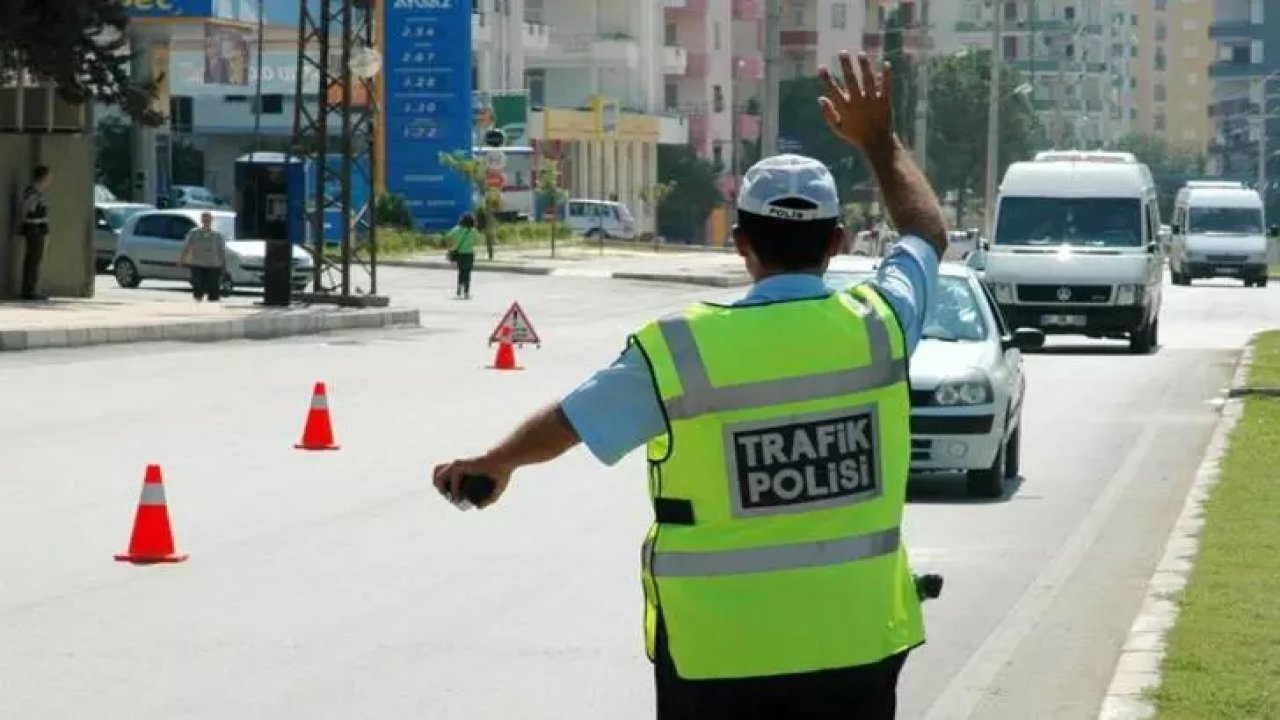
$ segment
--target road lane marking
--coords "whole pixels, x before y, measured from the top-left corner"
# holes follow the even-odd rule
[[[1142,469],[1142,461],[1152,448],[1164,426],[1158,414],[1153,414],[1153,420],[1144,429],[1074,532],[955,676],[929,708],[923,720],[968,720],[1019,647],[1054,601],[1067,581],[1075,572],[1113,514],[1121,498]],[[1174,386],[1166,381],[1158,407],[1164,407]]]

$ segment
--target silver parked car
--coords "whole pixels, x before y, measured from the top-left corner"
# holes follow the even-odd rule
[[[228,295],[237,287],[262,287],[267,243],[263,240],[237,239],[235,232],[235,212],[226,210],[168,209],[137,213],[126,222],[120,235],[114,260],[114,274],[121,288],[136,288],[144,279],[189,280],[189,270],[178,266],[177,261],[186,234],[198,225],[202,214],[208,211],[213,217],[213,227],[227,238],[227,272],[223,279],[223,292]],[[313,264],[311,255],[304,249],[295,245],[292,249],[292,277],[295,290],[305,290],[312,276]]]
[[[124,224],[134,215],[145,210],[155,210],[153,205],[115,201],[100,201],[95,204],[95,220],[93,239],[96,271],[100,273],[107,271],[115,255],[119,236]]]
[[[994,300],[972,269],[958,263],[944,262],[940,267],[935,306],[927,318],[922,338],[910,361],[912,456],[912,473],[965,473],[969,495],[997,498],[1003,494],[1006,480],[1019,476],[1022,408],[1026,382],[1021,351],[1043,346],[1045,334],[1035,329],[1009,329]],[[876,260],[844,256],[833,259],[825,278],[832,288],[844,288],[869,279],[875,274]]]

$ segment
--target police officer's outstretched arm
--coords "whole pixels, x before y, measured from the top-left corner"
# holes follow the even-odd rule
[[[824,116],[833,131],[840,137],[861,150],[872,169],[882,193],[887,211],[900,233],[915,235],[927,241],[935,250],[939,258],[944,256],[948,243],[945,223],[939,202],[928,181],[894,133],[892,118],[892,90],[888,63],[884,64],[878,80],[865,53],[859,53],[857,73],[849,53],[840,53],[844,87],[825,66],[818,71],[825,88],[824,95],[820,100]]]
[[[558,402],[537,412],[524,421],[509,437],[481,456],[459,459],[436,466],[433,472],[433,483],[439,491],[456,498],[463,495],[461,485],[464,476],[483,475],[494,479],[496,487],[492,495],[478,506],[482,508],[494,503],[505,489],[513,472],[520,467],[554,460],[581,441]]]

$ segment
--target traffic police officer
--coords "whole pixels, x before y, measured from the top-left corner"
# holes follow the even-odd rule
[[[41,165],[34,169],[32,183],[25,188],[22,199],[22,213],[21,231],[25,241],[23,267],[21,285],[21,298],[30,300],[44,299],[36,292],[49,229],[49,213],[46,196],[51,180],[51,171],[47,166]]]
[[[859,55],[860,73],[842,53],[843,87],[823,68],[822,110],[834,132],[861,150],[877,178],[887,210],[904,236],[884,260],[874,282],[832,293],[821,277],[841,245],[840,206],[834,181],[822,163],[792,154],[767,158],[748,170],[739,193],[735,243],[756,283],[744,299],[732,305],[700,303],[639,329],[620,358],[563,400],[537,413],[489,453],[435,467],[434,484],[457,498],[463,475],[484,474],[497,480],[496,500],[518,467],[551,460],[581,442],[609,465],[646,442],[655,518],[643,552],[646,647],[655,665],[658,718],[893,718],[897,678],[907,653],[925,640],[920,609],[901,536],[910,450],[907,360],[919,338],[947,236],[940,209],[927,182],[893,133],[887,69],[877,81],[867,57]]]

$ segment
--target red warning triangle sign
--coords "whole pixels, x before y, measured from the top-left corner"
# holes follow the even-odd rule
[[[533,327],[526,313],[516,301],[510,307],[490,336],[489,343],[496,343],[504,340],[513,344],[533,344],[540,345],[540,339]]]

